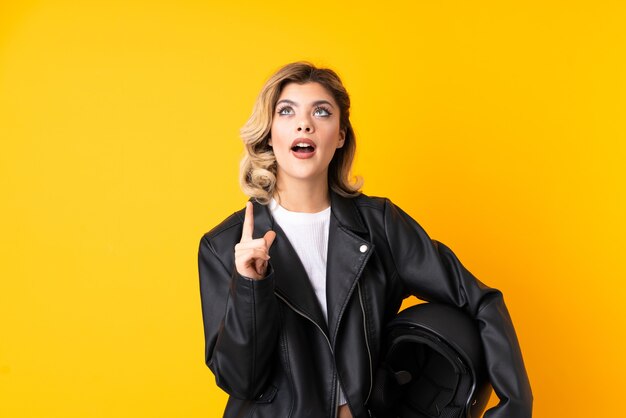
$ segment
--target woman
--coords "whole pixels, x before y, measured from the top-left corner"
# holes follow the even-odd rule
[[[241,165],[241,184],[250,201],[202,237],[199,249],[199,273],[206,347],[206,363],[215,375],[217,384],[230,395],[224,417],[369,417],[368,401],[372,391],[374,371],[378,363],[384,326],[397,312],[403,299],[412,294],[423,300],[443,302],[463,308],[478,321],[489,369],[489,377],[501,403],[486,414],[489,418],[531,417],[532,396],[516,336],[501,293],[474,278],[447,247],[430,239],[418,223],[388,199],[367,196],[359,191],[361,184],[348,181],[355,150],[355,137],[349,118],[350,98],[335,72],[300,61],[280,68],[265,84],[255,104],[252,115],[241,131],[246,153]]]

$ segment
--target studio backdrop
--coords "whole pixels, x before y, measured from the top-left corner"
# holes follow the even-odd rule
[[[351,94],[357,150],[354,174],[363,176],[365,194],[389,197],[419,222],[431,236],[452,248],[467,268],[488,285],[502,289],[519,337],[535,399],[535,418],[615,416],[626,373],[625,247],[626,67],[626,7],[622,1],[502,1],[289,2],[3,0],[0,4],[0,411],[2,418],[125,418],[220,417],[227,398],[205,364],[197,263],[198,242],[203,233],[246,203],[238,184],[238,166],[243,148],[237,132],[249,117],[256,95],[269,75],[288,62],[305,60],[336,70]]]

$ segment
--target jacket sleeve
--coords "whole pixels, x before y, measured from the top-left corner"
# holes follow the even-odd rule
[[[202,312],[205,340],[205,362],[215,375],[217,385],[233,397],[244,399],[255,399],[261,395],[272,371],[272,362],[278,336],[278,319],[277,302],[273,292],[274,288],[274,271],[269,263],[266,278],[259,280],[253,280],[239,274],[234,266],[227,268],[220,259],[207,237],[203,236],[200,242],[198,260]]]
[[[432,240],[415,220],[386,198],[385,211],[385,230],[398,276],[405,288],[405,294],[412,294],[423,300],[452,304],[464,309],[477,320],[485,353],[490,381],[500,402],[485,413],[484,418],[530,418],[532,414],[532,406],[533,398],[521,351],[510,315],[505,305],[502,293],[498,290],[487,286],[474,277],[461,263],[452,251],[442,243]]]

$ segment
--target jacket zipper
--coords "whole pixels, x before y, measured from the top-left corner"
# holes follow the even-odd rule
[[[327,342],[333,358],[334,360],[334,351],[328,337],[321,327],[311,318],[303,312],[295,307],[283,297],[279,294],[275,292],[275,295],[285,303],[293,310],[314,324],[320,331],[325,338]],[[337,395],[337,390],[333,395],[335,399],[334,406],[334,416],[337,417],[339,398]],[[333,382],[336,377],[336,372],[333,372]],[[337,366],[333,364],[335,368]]]
[[[357,283],[357,288],[359,296],[359,300],[363,316],[363,324],[365,339],[366,346],[368,354],[369,365],[370,377],[370,385],[367,397],[364,403],[367,404],[371,395],[372,388],[373,384],[373,370],[371,353],[370,349],[368,336],[367,329],[366,315],[362,298],[362,294],[361,290],[360,283]]]

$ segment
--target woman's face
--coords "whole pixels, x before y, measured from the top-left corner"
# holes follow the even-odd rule
[[[345,132],[340,129],[340,110],[332,95],[320,84],[316,82],[301,84],[291,82],[285,85],[275,106],[269,143],[272,147],[277,161],[277,182],[282,183],[289,178],[301,180],[327,180],[328,174],[328,167],[336,149],[343,146],[345,139]]]

